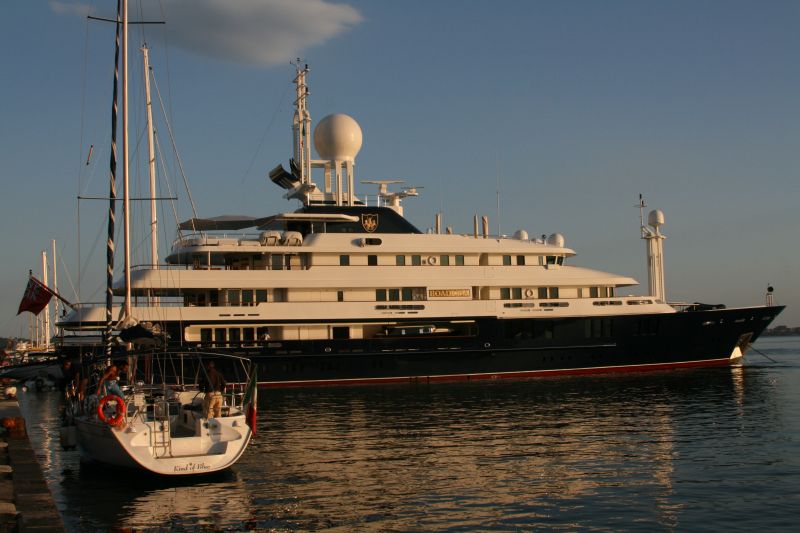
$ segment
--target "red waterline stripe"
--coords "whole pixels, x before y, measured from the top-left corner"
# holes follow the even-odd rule
[[[404,376],[380,378],[363,378],[299,381],[271,382],[258,382],[258,388],[277,388],[356,385],[378,384],[452,382],[480,380],[514,379],[536,377],[624,373],[655,371],[670,369],[727,366],[732,362],[730,358],[708,360],[624,366],[614,366],[568,369],[489,373],[467,374],[452,374],[436,376]]]

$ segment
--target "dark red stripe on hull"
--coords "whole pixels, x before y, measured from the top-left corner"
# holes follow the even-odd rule
[[[455,374],[427,376],[408,376],[377,378],[365,378],[295,381],[273,382],[259,382],[259,388],[279,388],[362,385],[378,384],[456,382],[469,381],[508,379],[603,374],[631,373],[690,368],[727,366],[731,364],[731,358],[681,362],[637,365],[566,369],[472,374]]]

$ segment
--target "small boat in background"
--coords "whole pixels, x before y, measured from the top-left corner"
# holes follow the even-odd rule
[[[61,370],[61,360],[54,352],[44,352],[40,354],[34,353],[27,353],[25,358],[15,363],[0,367],[0,379],[6,378],[24,382],[43,380],[42,381],[58,382],[64,378],[63,374]]]

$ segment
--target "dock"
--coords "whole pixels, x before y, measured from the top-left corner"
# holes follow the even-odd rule
[[[27,434],[25,423],[16,399],[6,398],[4,388],[0,386],[0,422],[5,422],[0,429],[0,533],[13,532],[64,532],[65,528]]]

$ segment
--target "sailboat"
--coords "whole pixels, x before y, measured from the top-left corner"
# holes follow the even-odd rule
[[[255,374],[249,374],[250,364],[246,359],[207,353],[207,358],[177,353],[156,353],[130,357],[135,363],[128,368],[144,367],[140,370],[130,370],[131,376],[147,374],[153,368],[160,372],[160,379],[140,380],[123,389],[123,395],[109,394],[102,397],[92,396],[82,401],[76,396],[68,406],[67,425],[62,433],[62,444],[77,446],[84,461],[172,476],[205,474],[226,469],[236,463],[246,449],[254,433],[256,396]],[[210,417],[204,408],[205,393],[199,389],[203,379],[204,362],[212,358],[220,368],[242,377],[224,393],[220,416]]]
[[[129,386],[99,395],[101,388],[82,376],[70,387],[61,444],[66,447],[77,446],[83,460],[119,467],[137,469],[157,474],[175,476],[209,473],[229,468],[242,456],[255,431],[255,417],[257,401],[256,375],[249,360],[235,356],[212,353],[192,353],[157,351],[158,343],[154,343],[150,351],[125,353]],[[131,315],[128,186],[127,85],[127,0],[122,0],[117,18],[117,43],[122,35],[123,185],[125,272],[126,297],[117,329],[123,332],[143,328]],[[235,383],[221,391],[222,407],[215,413],[209,408],[206,396],[217,390],[201,386],[210,379],[205,368],[209,360]],[[86,396],[86,385],[97,388],[99,394]],[[112,207],[115,200],[113,178],[115,163],[112,159]],[[109,277],[112,272],[113,242],[109,256]],[[110,335],[107,328],[107,353],[110,354]],[[110,232],[113,238],[113,211],[110,217]]]

